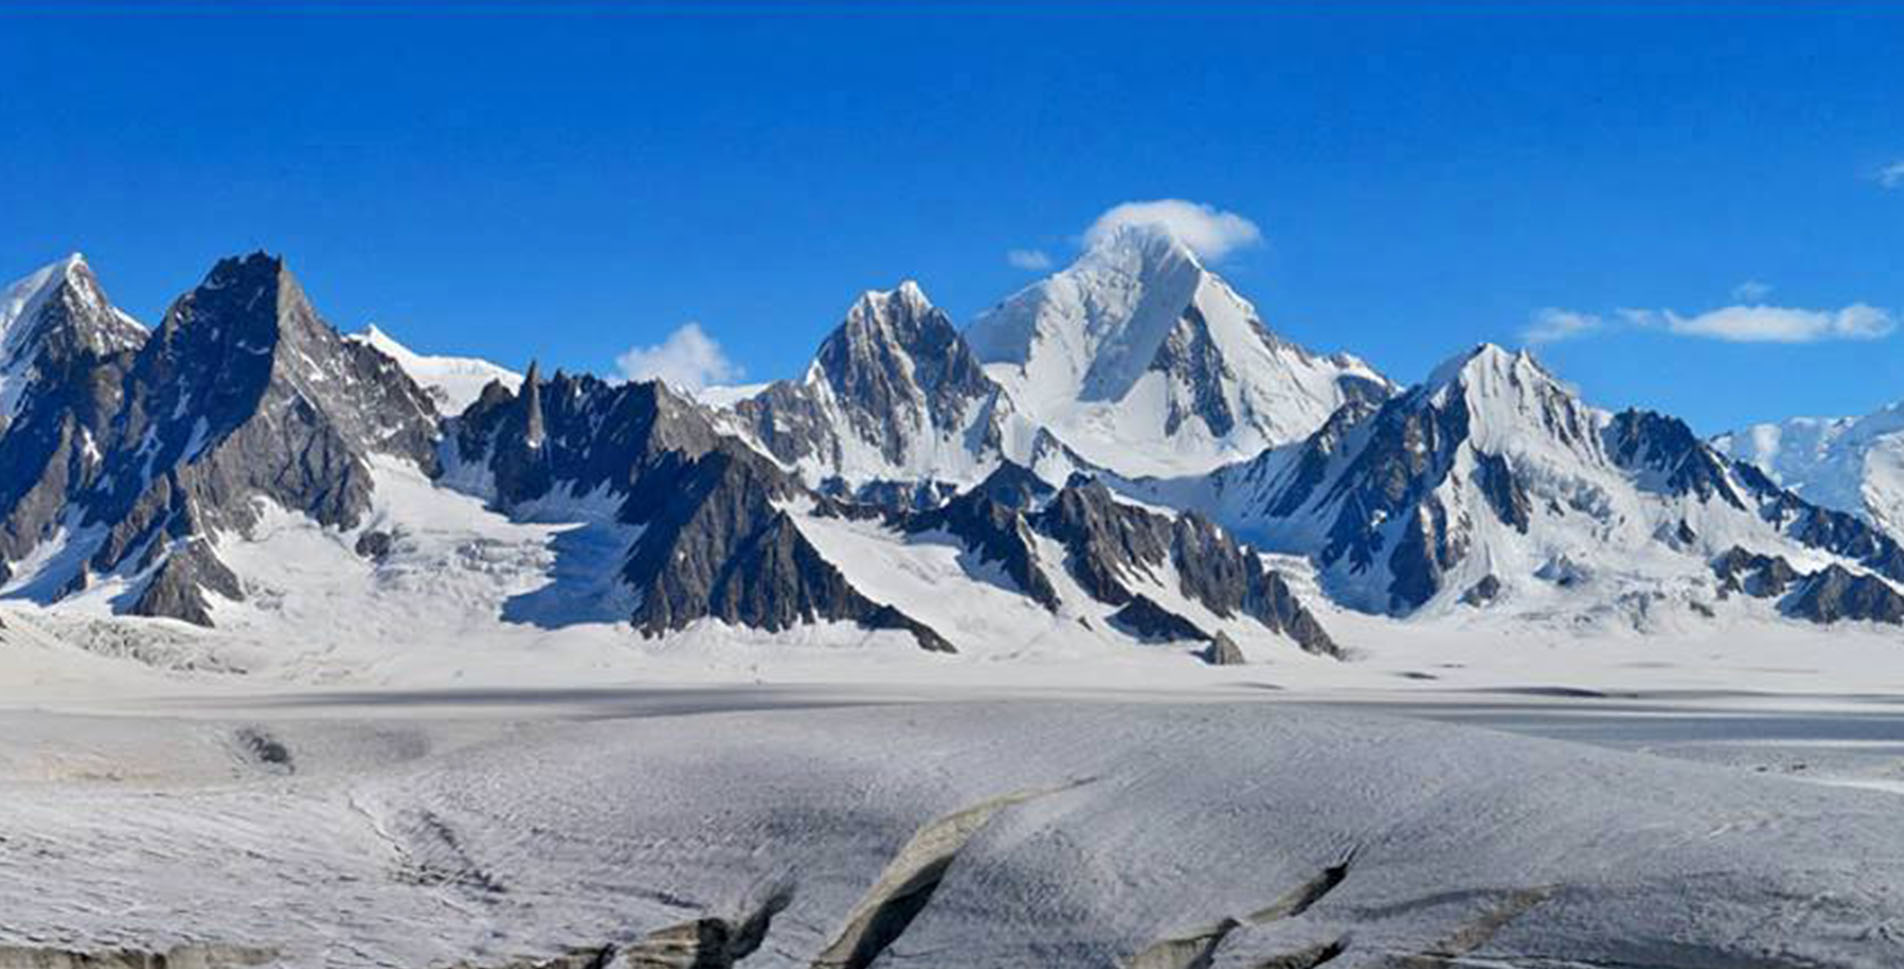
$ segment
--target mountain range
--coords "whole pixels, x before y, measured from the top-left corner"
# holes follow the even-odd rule
[[[1485,345],[1460,352],[1418,384],[1402,388],[1353,355],[1315,353],[1281,337],[1186,245],[1160,228],[1125,227],[1096,242],[1073,264],[1009,297],[962,329],[912,281],[858,297],[800,377],[744,392],[683,393],[665,386],[414,353],[378,327],[346,336],[324,320],[281,258],[260,253],[222,260],[150,329],[114,307],[89,265],[76,255],[23,278],[0,297],[0,597],[59,611],[153,617],[207,627],[277,623],[290,635],[316,609],[336,621],[406,595],[471,626],[614,623],[650,638],[728,630],[779,640],[889,642],[939,653],[1175,649],[1213,663],[1349,652],[1326,627],[1346,610],[1402,619],[1477,617],[1548,626],[1669,630],[1722,620],[1904,623],[1904,419],[1895,408],[1861,420],[1759,426],[1705,441],[1668,414],[1594,409],[1528,354]]]

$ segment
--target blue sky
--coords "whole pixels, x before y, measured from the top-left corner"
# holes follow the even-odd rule
[[[1405,382],[1475,340],[1519,343],[1532,326],[1559,335],[1537,351],[1598,404],[1651,406],[1688,417],[1702,432],[1784,415],[1858,413],[1904,397],[1904,335],[1886,335],[1904,306],[1904,175],[1883,176],[1904,159],[1904,8],[1895,4],[1289,5],[1182,12],[1172,5],[510,6],[396,8],[180,6],[165,14],[105,4],[67,12],[48,2],[0,8],[0,276],[16,277],[75,248],[86,252],[117,301],[150,323],[220,255],[260,247],[285,253],[328,318],[347,330],[374,319],[416,348],[614,373],[617,357],[695,321],[749,380],[794,375],[858,291],[914,277],[961,322],[1037,275],[1007,259],[1012,250],[1042,251],[1062,263],[1100,212],[1128,200],[1186,198],[1251,221],[1263,238],[1230,251],[1219,267],[1281,333],[1320,349],[1352,349]],[[1764,304],[1789,311],[1779,316],[1714,310]],[[1735,342],[1740,333],[1810,342]]]

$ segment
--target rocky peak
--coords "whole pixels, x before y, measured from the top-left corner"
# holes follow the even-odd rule
[[[989,392],[993,387],[947,314],[931,304],[917,284],[908,280],[894,290],[865,292],[848,312],[847,317],[821,345],[807,378],[809,385],[823,380],[837,397],[869,415],[890,415],[925,408],[935,423],[955,422],[966,403]]]
[[[525,447],[532,450],[540,448],[546,437],[546,426],[541,403],[541,383],[538,362],[532,359],[522,382],[520,394],[523,403],[522,442]]]
[[[1607,444],[1615,463],[1636,475],[1641,487],[1676,495],[1692,494],[1702,499],[1719,498],[1738,509],[1746,508],[1726,471],[1730,462],[1704,441],[1698,438],[1683,421],[1654,412],[1630,409],[1616,415],[1606,429]]]
[[[1557,447],[1591,462],[1603,461],[1597,432],[1598,416],[1567,386],[1561,383],[1527,351],[1508,351],[1494,344],[1482,344],[1439,365],[1415,393],[1445,407],[1456,401],[1468,411],[1469,434],[1479,449],[1496,455],[1532,449],[1550,451]]]
[[[8,286],[0,296],[0,428],[17,416],[28,387],[36,379],[55,379],[74,366],[138,348],[146,340],[146,329],[111,304],[93,271],[80,254],[73,254]]]
[[[353,528],[370,509],[372,454],[384,454],[435,468],[435,414],[426,394],[392,361],[367,345],[346,340],[321,319],[281,260],[261,253],[221,260],[197,288],[174,302],[161,326],[121,368],[94,367],[93,380],[111,380],[113,413],[78,451],[87,460],[58,474],[51,463],[39,488],[64,481],[65,500],[95,543],[62,589],[83,588],[89,573],[117,572],[139,579],[129,606],[135,611],[209,623],[208,590],[236,599],[241,586],[218,559],[211,539],[224,532],[248,533],[258,519],[262,500],[335,528]],[[7,530],[33,523],[20,504],[3,524]],[[60,447],[73,454],[70,432]]]
[[[938,478],[969,480],[996,459],[1002,436],[998,423],[1007,417],[999,403],[1000,389],[987,377],[963,337],[945,313],[932,305],[918,285],[906,281],[893,290],[864,293],[820,346],[803,380],[776,382],[758,394],[733,404],[733,424],[738,432],[783,463],[798,467],[812,485],[835,478],[854,487],[870,481],[913,482]]]

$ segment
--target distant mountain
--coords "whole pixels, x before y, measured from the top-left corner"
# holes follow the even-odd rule
[[[430,395],[438,411],[446,415],[458,414],[478,398],[488,384],[498,381],[511,386],[521,383],[522,375],[486,360],[472,357],[429,355],[416,353],[374,324],[359,333],[349,335],[347,339],[360,342],[378,351],[396,362],[406,374]]]
[[[1066,269],[1017,293],[976,320],[965,335],[990,376],[1004,387],[1019,410],[1095,465],[1129,475],[1202,473],[1308,435],[1346,402],[1381,400],[1393,389],[1386,379],[1354,356],[1320,356],[1274,335],[1252,306],[1200,262],[1189,247],[1160,227],[1126,226],[1113,232]]]
[[[1815,504],[1864,516],[1896,537],[1904,537],[1904,401],[1863,417],[1835,419],[1796,418],[1776,423],[1759,424],[1715,437],[1713,444],[1731,457],[1758,465],[1775,482]]]
[[[1904,554],[1890,537],[1848,515],[1817,507],[1701,441],[1679,420],[1639,410],[1613,414],[1590,408],[1528,355],[1485,345],[1442,364],[1427,381],[1377,406],[1351,404],[1309,438],[1198,480],[1136,482],[1136,492],[1204,506],[1241,533],[1313,559],[1331,596],[1357,609],[1394,614],[1488,609],[1529,616],[1595,616],[1645,626],[1708,614],[1733,592],[1722,562],[1732,554],[1767,554],[1839,568],[1893,597],[1904,578]],[[1765,596],[1785,596],[1805,574],[1796,569]],[[1790,614],[1816,612],[1795,596],[1779,604]]]

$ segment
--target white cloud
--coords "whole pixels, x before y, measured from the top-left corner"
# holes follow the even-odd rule
[[[1530,345],[1561,341],[1586,335],[1602,328],[1605,321],[1596,315],[1557,308],[1549,307],[1535,312],[1529,325],[1522,333],[1522,341]]]
[[[1085,232],[1084,241],[1087,246],[1096,244],[1123,225],[1162,225],[1205,260],[1215,263],[1234,250],[1259,243],[1263,237],[1259,227],[1245,217],[1207,205],[1179,199],[1124,202],[1104,212]]]
[[[1884,337],[1896,330],[1896,319],[1889,311],[1859,303],[1835,311],[1758,305],[1727,306],[1688,317],[1669,310],[1622,310],[1622,316],[1634,325],[1663,328],[1677,335],[1741,342],[1808,343],[1832,340],[1870,340]]]
[[[1053,264],[1051,257],[1044,251],[1039,249],[1010,249],[1006,255],[1007,262],[1013,267],[1030,271],[1043,271],[1051,268]]]
[[[1762,303],[1774,289],[1770,284],[1757,280],[1747,280],[1734,287],[1731,294],[1733,299],[1741,303]]]
[[[624,376],[630,381],[658,379],[677,389],[691,391],[739,379],[742,370],[726,356],[717,341],[708,336],[697,323],[690,322],[677,329],[659,344],[645,347],[634,347],[617,357],[616,364]]]
[[[1900,160],[1883,167],[1876,176],[1879,183],[1884,189],[1895,189],[1904,188],[1904,160]]]

